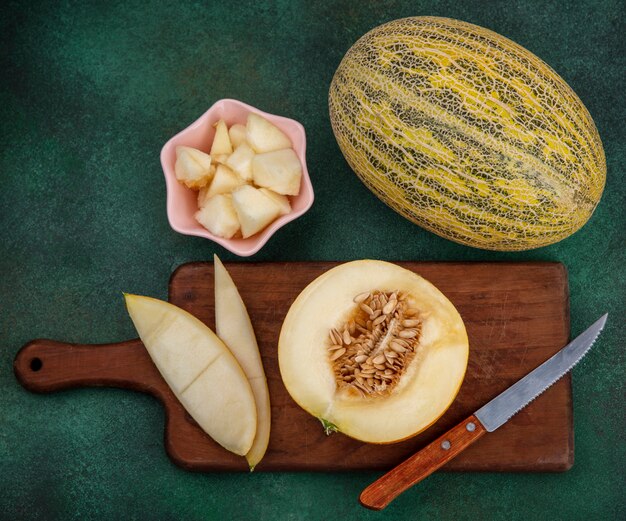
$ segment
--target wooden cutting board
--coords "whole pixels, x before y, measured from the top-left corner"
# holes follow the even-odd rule
[[[320,423],[297,406],[282,384],[277,359],[277,343],[282,322],[291,304],[302,289],[317,276],[337,264],[333,262],[304,262],[300,263],[235,263],[226,265],[246,304],[257,335],[268,380],[272,404],[272,431],[268,452],[255,471],[299,470],[328,471],[389,469],[453,426],[548,358],[567,343],[569,334],[569,312],[567,274],[563,265],[556,263],[397,263],[429,279],[449,298],[459,311],[466,325],[470,343],[469,364],[465,380],[453,405],[435,425],[410,440],[390,445],[370,445],[353,440],[341,434],[324,435]],[[14,361],[15,374],[23,386],[34,392],[48,392],[75,387],[110,386],[126,388],[152,394],[163,403],[166,413],[165,447],[172,460],[185,469],[200,471],[247,471],[244,459],[228,453],[204,434],[178,402],[165,383],[139,340],[103,345],[74,345],[45,340],[34,340],[21,349]],[[487,435],[443,468],[457,471],[566,471],[573,463],[573,426],[571,380],[569,374],[497,431]],[[169,287],[170,301],[192,313],[214,328],[213,265],[207,262],[181,265],[171,276]],[[128,320],[121,311],[119,320]]]

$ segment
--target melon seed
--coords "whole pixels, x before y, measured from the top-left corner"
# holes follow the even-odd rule
[[[393,340],[390,344],[390,348],[395,352],[398,353],[402,353],[406,352],[406,350],[403,346],[398,343],[394,341]]]
[[[373,327],[374,327],[380,324],[386,320],[387,319],[386,315],[381,315],[373,321]]]
[[[382,314],[382,310],[378,309],[377,309],[370,315],[369,319],[374,321],[378,317]],[[374,325],[376,325],[375,323]]]
[[[362,303],[365,300],[370,296],[370,292],[364,292],[354,297],[354,302],[358,304]]]
[[[377,291],[360,293],[353,299],[356,305],[353,315],[338,328],[330,329],[328,350],[338,386],[355,388],[362,396],[374,396],[389,392],[397,383],[407,365],[411,362],[419,338],[421,321],[416,318],[407,318],[416,314],[416,310],[409,308],[406,294],[397,292],[388,293]]]
[[[395,300],[391,300],[384,306],[383,311],[383,313],[386,315],[390,314],[394,309],[396,305],[397,302]]]
[[[341,349],[335,351],[331,354],[330,359],[332,361],[334,361],[341,357],[344,353],[345,355],[346,350],[345,348],[341,348]]]
[[[376,364],[380,364],[385,362],[385,356],[383,355],[379,355],[373,359],[373,363]]]
[[[367,305],[368,304],[362,303],[361,306],[360,306],[363,311],[369,315],[371,315],[373,312],[372,308]]]

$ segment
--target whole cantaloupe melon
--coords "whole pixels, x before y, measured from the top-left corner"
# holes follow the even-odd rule
[[[587,222],[601,198],[606,176],[605,156],[596,127],[584,105],[568,85],[549,66],[521,46],[489,30],[461,21],[432,17],[417,17],[396,20],[375,28],[357,41],[344,57],[332,80],[329,96],[330,117],[334,133],[347,162],[371,191],[402,216],[445,238],[474,247],[495,250],[524,250],[551,244],[570,236]]]

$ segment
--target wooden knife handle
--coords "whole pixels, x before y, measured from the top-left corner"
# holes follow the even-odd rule
[[[45,393],[69,388],[101,386],[126,388],[151,394],[160,398],[164,388],[162,378],[139,339],[110,344],[89,345],[64,343],[45,339],[37,339],[25,344],[17,354],[14,361],[14,372],[21,385],[32,392]]]
[[[362,505],[373,510],[381,510],[400,494],[425,478],[457,455],[487,432],[476,416],[472,415],[424,448],[400,464],[363,490],[359,498]]]

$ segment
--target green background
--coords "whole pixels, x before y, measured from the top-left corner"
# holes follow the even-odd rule
[[[12,519],[625,519],[624,307],[626,135],[624,131],[625,5],[621,0],[579,2],[479,1],[335,2],[164,2],[148,6],[143,2],[8,2],[1,10],[0,309],[0,518]],[[396,260],[544,260],[564,262],[570,274],[572,334],[576,334],[607,310],[610,314],[608,328],[591,354],[574,370],[576,460],[573,469],[563,474],[436,474],[401,497],[382,513],[368,512],[357,504],[358,494],[378,473],[327,474],[321,473],[192,474],[169,462],[162,444],[164,412],[153,398],[121,390],[75,390],[44,396],[29,394],[18,385],[12,373],[12,358],[23,343],[38,336],[84,343],[113,342],[135,336],[120,295],[123,290],[165,298],[169,273],[182,262],[210,259],[215,251],[226,261],[235,257],[205,239],[179,235],[168,227],[159,151],[166,140],[226,96],[303,122],[308,137],[308,162],[317,200],[306,215],[278,232],[253,260],[345,260],[369,257]],[[594,118],[603,140],[608,164],[608,181],[600,206],[587,225],[574,236],[553,246],[522,253],[490,253],[450,243],[403,220],[369,193],[348,169],[334,140],[328,120],[327,93],[332,75],[344,53],[364,32],[386,21],[412,15],[438,15],[461,19],[490,28],[523,45],[549,63],[577,92]]]

